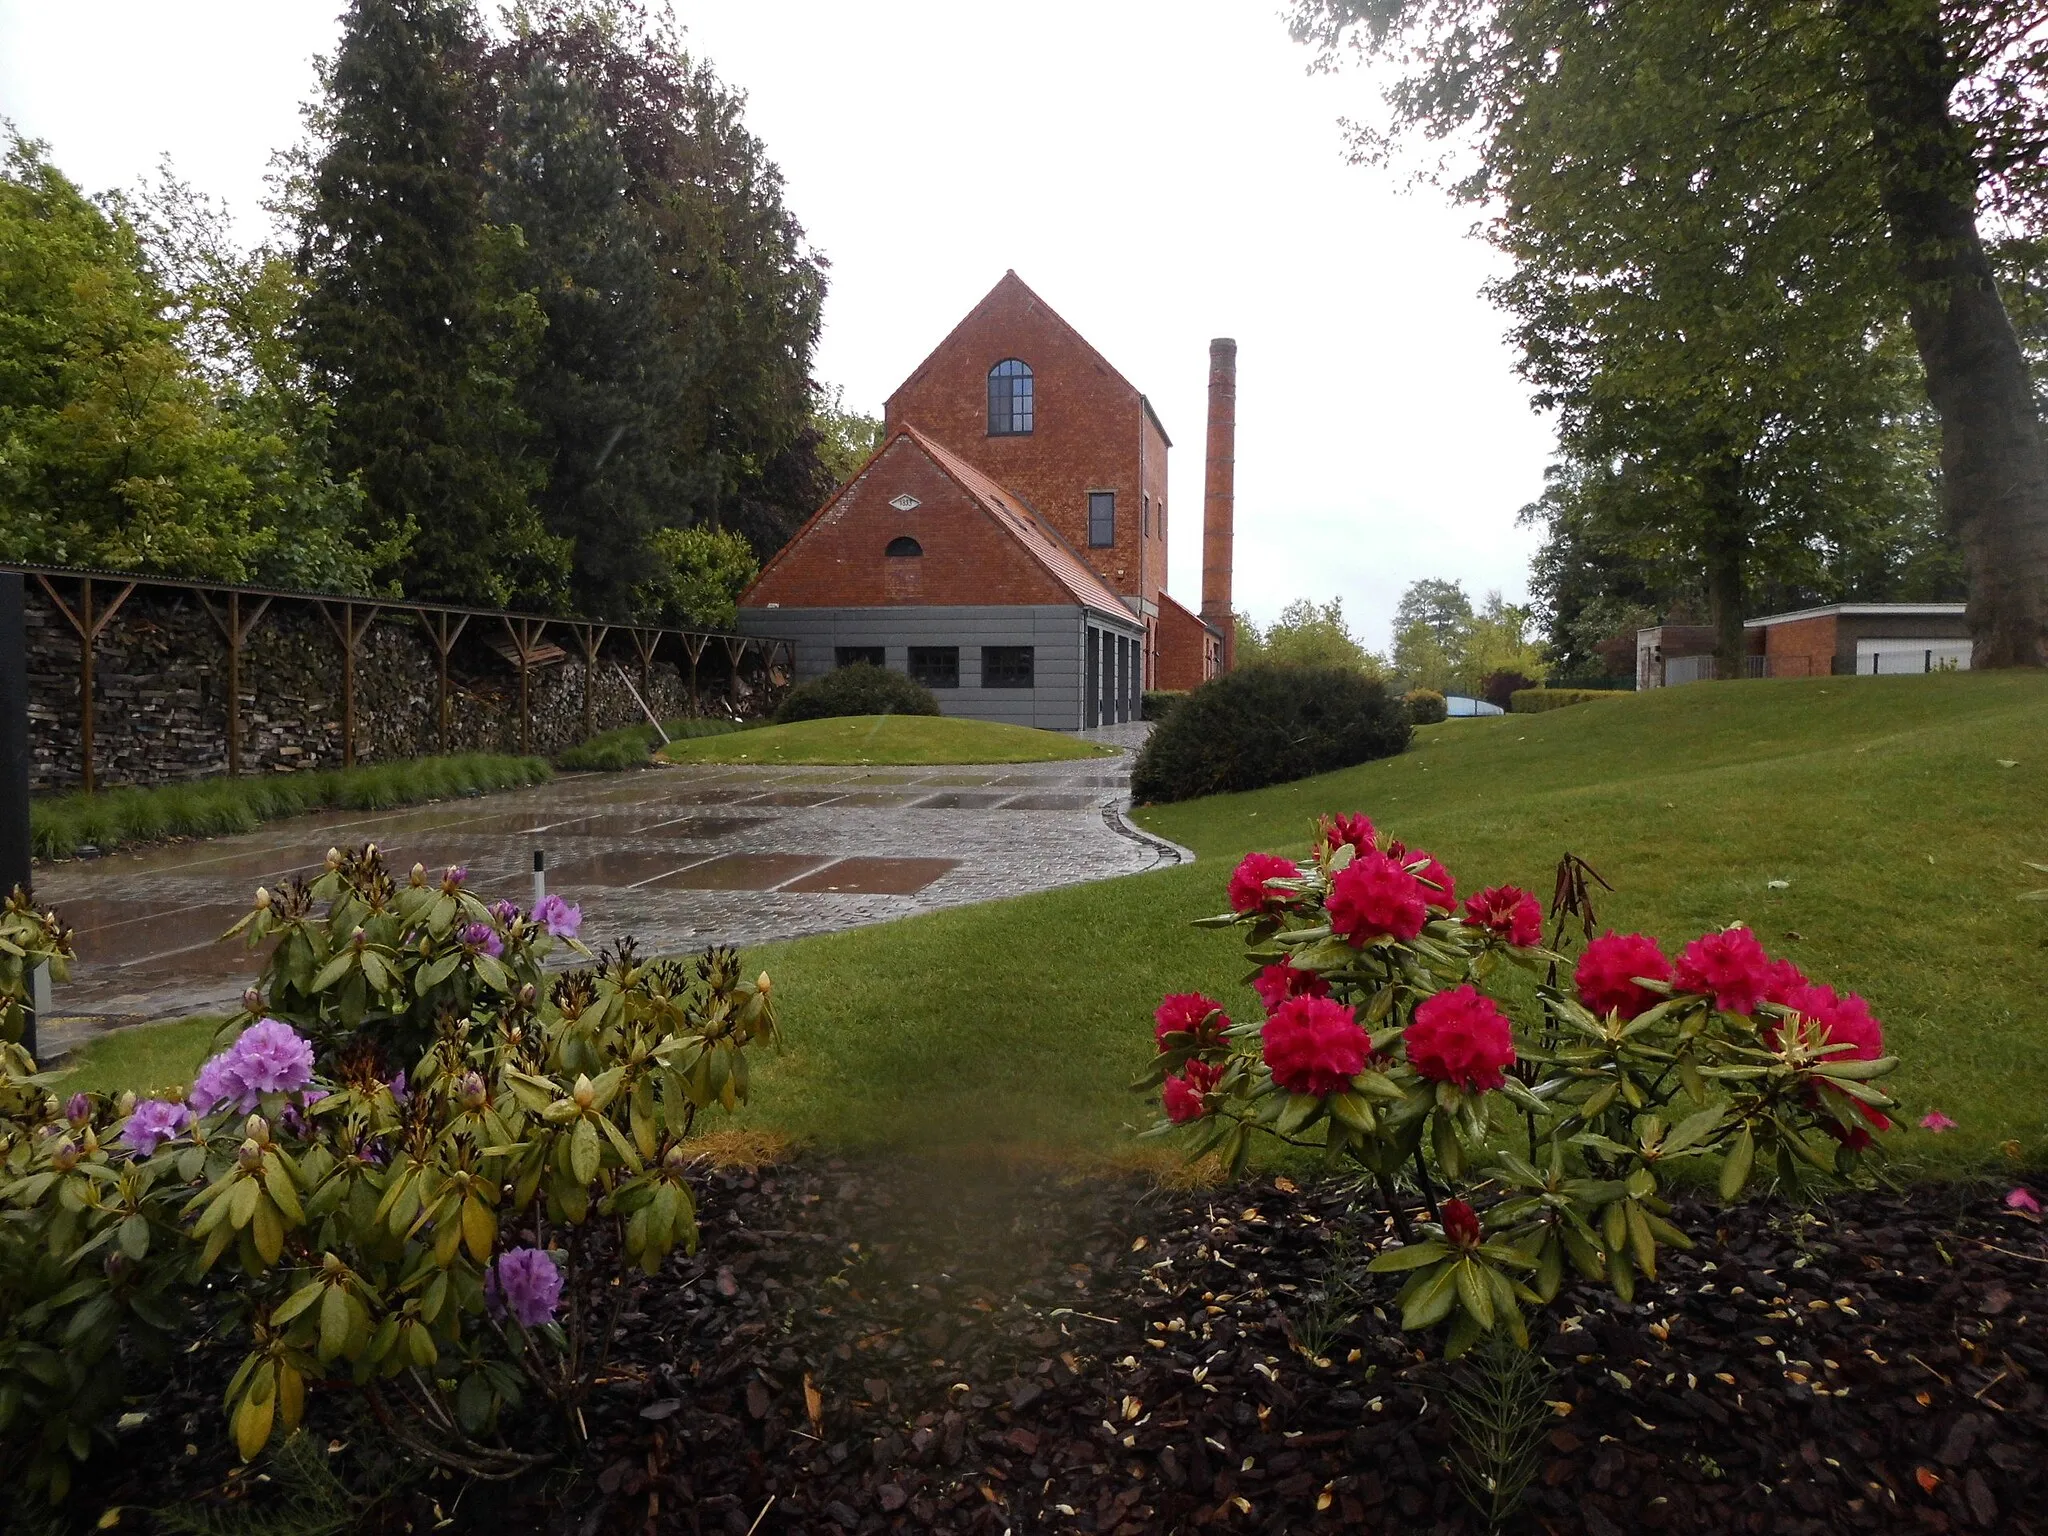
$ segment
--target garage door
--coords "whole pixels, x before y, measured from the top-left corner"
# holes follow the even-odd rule
[[[1967,640],[1870,639],[1857,641],[1857,673],[1864,675],[1916,674],[1934,671],[1966,670],[1970,667],[1971,642]]]

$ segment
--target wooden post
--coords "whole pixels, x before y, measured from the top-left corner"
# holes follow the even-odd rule
[[[650,672],[652,659],[661,637],[661,631],[654,631],[650,640],[648,632],[634,626],[629,631],[639,659],[640,690],[644,700],[651,690]]]
[[[599,626],[586,623],[575,626],[584,653],[586,664],[582,690],[583,718],[583,736],[586,741],[595,734],[592,686],[597,664],[597,654],[609,632],[609,626]]]
[[[80,692],[82,766],[82,787],[88,795],[96,790],[94,751],[93,653],[97,638],[135,589],[136,583],[128,582],[113,600],[96,615],[93,608],[93,582],[91,577],[81,577],[79,608],[75,610],[59,596],[48,577],[38,572],[36,579],[54,605],[70,624],[81,643]]]
[[[454,615],[445,610],[430,610],[422,608],[415,611],[437,651],[437,701],[438,751],[445,756],[450,748],[449,658],[453,646],[466,628],[469,614]],[[449,628],[451,617],[455,620],[453,630]]]
[[[504,616],[502,620],[515,648],[519,682],[520,714],[520,750],[522,755],[531,755],[529,688],[531,658],[545,632],[546,621]]]
[[[27,718],[29,702],[26,660],[25,581],[20,573],[0,572],[0,901],[18,887],[25,893],[32,893],[32,845],[30,799],[31,757]],[[34,1059],[38,1054],[36,992],[31,972],[23,1012],[20,1046]]]
[[[366,605],[359,623],[357,617],[357,603],[344,598],[340,602],[341,620],[338,625],[328,601],[316,600],[316,606],[343,647],[343,767],[353,767],[355,759],[355,663],[361,642],[381,611],[381,605]]]
[[[698,669],[700,657],[710,641],[708,636],[697,636],[685,633],[683,637],[683,642],[689,658],[689,714],[693,719],[700,714],[698,684]]]
[[[198,593],[201,604],[223,634],[228,647],[227,751],[229,776],[239,776],[241,769],[241,734],[239,703],[241,677],[240,668],[241,655],[248,637],[267,611],[272,599],[266,596],[257,603],[245,621],[242,616],[241,592],[230,590],[228,597],[227,615],[224,619],[203,591]]]

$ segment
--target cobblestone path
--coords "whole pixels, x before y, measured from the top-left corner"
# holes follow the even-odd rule
[[[1127,749],[1121,756],[1042,764],[924,769],[664,767],[619,775],[575,775],[535,788],[384,813],[329,813],[275,824],[258,832],[48,866],[37,871],[37,894],[75,928],[79,961],[40,1031],[46,1055],[108,1027],[229,1009],[255,972],[255,959],[238,945],[213,942],[246,908],[257,885],[316,871],[329,845],[379,842],[394,866],[467,864],[472,887],[489,899],[531,897],[533,851],[546,852],[548,889],[583,905],[586,936],[600,942],[631,933],[646,951],[679,952],[722,941],[742,945],[871,923],[937,908],[1144,871],[1187,855],[1136,832],[1124,821],[1131,754],[1147,727],[1131,725],[1084,733]]]

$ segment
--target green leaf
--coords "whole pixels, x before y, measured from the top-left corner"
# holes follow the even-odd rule
[[[578,1120],[570,1139],[570,1163],[572,1175],[578,1183],[587,1186],[595,1177],[601,1165],[602,1153],[598,1132],[592,1121],[586,1117]]]
[[[1372,1273],[1394,1273],[1420,1268],[1443,1259],[1452,1252],[1446,1243],[1435,1241],[1425,1241],[1383,1251],[1374,1257],[1366,1267]]]
[[[1719,1178],[1718,1191],[1723,1201],[1733,1201],[1747,1183],[1754,1164],[1755,1144],[1752,1129],[1745,1123],[1724,1159]]]
[[[1447,1263],[1426,1278],[1418,1274],[1423,1281],[1410,1296],[1403,1309],[1402,1328],[1412,1331],[1433,1326],[1449,1314],[1457,1295],[1456,1263]]]
[[[325,1288],[320,1304],[318,1356],[322,1362],[329,1362],[340,1356],[346,1347],[353,1320],[346,1293],[340,1285]]]
[[[1465,1311],[1483,1331],[1491,1331],[1494,1320],[1493,1296],[1486,1272],[1477,1260],[1468,1257],[1457,1262],[1453,1267],[1459,1300]]]
[[[1664,1155],[1670,1156],[1688,1149],[1700,1143],[1720,1125],[1724,1115],[1723,1106],[1712,1106],[1683,1119],[1664,1141]]]

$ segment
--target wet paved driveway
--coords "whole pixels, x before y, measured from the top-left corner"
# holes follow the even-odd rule
[[[41,1031],[46,1053],[118,1024],[228,1009],[256,972],[255,958],[238,945],[212,942],[246,910],[256,885],[316,872],[329,845],[379,842],[396,869],[465,863],[480,895],[528,900],[534,849],[547,852],[548,889],[583,905],[586,937],[597,943],[631,933],[646,951],[681,952],[719,941],[743,945],[885,920],[914,912],[1142,871],[1181,856],[1124,824],[1130,756],[1002,767],[924,769],[665,767],[621,775],[582,775],[530,789],[385,813],[332,813],[279,823],[254,833],[40,868],[36,892],[74,928],[80,960]],[[1087,734],[1133,746],[1145,728],[1126,725]]]

